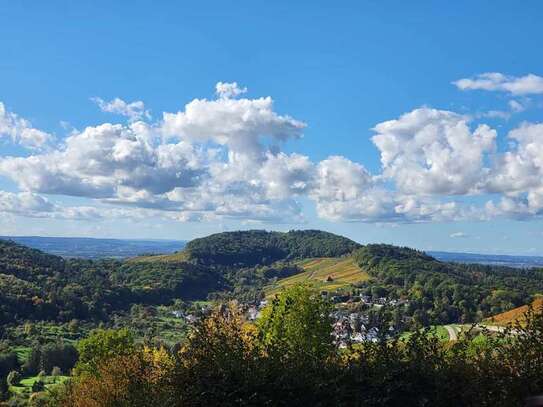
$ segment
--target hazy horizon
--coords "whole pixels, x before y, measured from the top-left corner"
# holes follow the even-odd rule
[[[111,241],[109,240],[125,242],[155,242],[186,243],[193,239],[164,239],[142,238],[129,238],[86,236],[54,236],[32,235],[0,235],[0,239],[19,238],[58,239],[83,239],[81,240],[87,239],[101,241]],[[468,250],[464,251],[441,249],[427,249],[420,247],[411,246],[411,248],[428,252],[437,253],[442,252],[442,253],[474,255],[495,256],[529,257],[538,258],[543,258],[543,256],[535,254],[526,254],[511,252],[496,252],[472,251]],[[373,244],[386,243],[384,242],[359,242],[355,239],[351,239],[362,244]],[[204,237],[208,235],[198,236],[199,237]],[[244,229],[248,231],[252,229]]]

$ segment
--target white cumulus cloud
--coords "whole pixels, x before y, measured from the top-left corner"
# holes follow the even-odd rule
[[[94,97],[90,99],[97,104],[101,111],[121,115],[129,118],[130,121],[135,121],[143,119],[150,119],[151,117],[149,111],[145,109],[144,102],[141,101],[127,102],[119,98],[115,98],[109,101],[106,101],[98,97]]]
[[[384,178],[393,179],[397,187],[402,193],[413,194],[433,194],[456,195],[473,193],[478,191],[487,174],[484,162],[485,154],[495,150],[496,131],[485,125],[480,125],[471,131],[467,118],[452,112],[427,108],[421,108],[405,114],[397,119],[380,123],[373,128],[377,134],[371,138],[380,152]]]
[[[254,99],[239,99],[221,98],[216,100],[196,99],[186,105],[185,110],[174,113],[163,113],[162,132],[169,137],[189,140],[195,142],[213,142],[223,146],[227,146],[232,152],[251,156],[255,158],[260,158],[263,152],[262,142],[267,137],[275,141],[284,141],[290,138],[297,138],[301,136],[304,128],[306,127],[305,123],[287,116],[277,114],[273,109],[273,100],[269,97]]]
[[[65,143],[56,150],[43,154],[26,157],[7,157],[0,161],[0,172],[16,181],[23,190],[42,193],[101,198],[114,198],[130,192],[145,191],[154,194],[164,193],[178,186],[191,186],[201,174],[200,158],[192,146],[182,141],[175,144],[155,144],[153,138],[149,136],[147,126],[138,123],[129,126],[106,124],[90,127],[79,133],[68,137]]]
[[[0,101],[0,137],[4,136],[9,138],[11,142],[15,143],[27,148],[34,149],[42,147],[54,139],[51,135],[43,131],[34,128],[30,122],[14,113],[7,110],[4,104]]]
[[[18,185],[20,193],[0,192],[0,213],[16,216],[48,217],[60,219],[91,219],[160,217],[170,220],[197,222],[228,218],[249,222],[304,223],[304,204],[314,204],[318,217],[334,221],[395,223],[470,220],[484,220],[496,217],[527,219],[543,215],[543,124],[525,122],[508,133],[509,147],[504,151],[498,151],[496,145],[497,131],[486,124],[475,125],[468,116],[449,111],[423,107],[376,125],[372,139],[381,160],[381,168],[373,173],[358,162],[334,154],[316,163],[303,154],[281,151],[282,142],[301,137],[306,126],[304,122],[276,111],[271,97],[250,98],[240,97],[247,90],[234,83],[218,83],[216,87],[217,99],[194,99],[176,113],[164,112],[160,120],[151,123],[138,120],[147,115],[143,103],[132,106],[121,101],[106,109],[123,114],[131,119],[125,124],[103,123],[73,132],[62,141],[44,151],[16,157],[0,157],[0,174],[11,179]],[[22,129],[33,129],[28,122],[9,112],[0,103],[0,133],[22,143]],[[85,197],[94,205],[75,207],[60,205],[44,195]],[[464,196],[493,194],[486,204],[469,203]],[[509,112],[522,111],[525,99],[509,101]]]
[[[475,90],[498,91],[507,92],[513,95],[543,94],[543,77],[532,74],[528,74],[524,76],[517,77],[495,72],[483,73],[471,78],[463,78],[453,82],[455,86],[462,90]]]
[[[236,82],[230,83],[218,82],[216,85],[216,94],[221,98],[229,98],[236,97],[247,92],[247,87],[240,87]]]

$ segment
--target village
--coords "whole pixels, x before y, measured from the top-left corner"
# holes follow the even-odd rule
[[[390,337],[399,332],[398,321],[384,328],[380,316],[380,309],[397,309],[401,311],[402,307],[406,307],[410,304],[408,300],[379,297],[374,297],[359,293],[350,293],[340,294],[323,291],[319,295],[329,299],[334,306],[334,310],[330,314],[332,321],[334,342],[342,349],[355,343],[369,342],[376,342],[382,337]],[[192,325],[204,316],[211,312],[211,306],[203,305],[191,312],[179,310],[170,311],[173,316],[184,320],[188,325]],[[259,318],[262,310],[270,302],[266,299],[251,303],[243,303],[238,305],[248,321],[254,322]],[[408,323],[410,318],[402,314],[400,324]]]

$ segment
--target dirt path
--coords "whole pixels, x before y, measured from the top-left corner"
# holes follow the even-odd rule
[[[449,340],[451,341],[455,341],[458,339],[456,329],[453,327],[449,325],[446,325],[445,328],[447,331],[449,335]]]

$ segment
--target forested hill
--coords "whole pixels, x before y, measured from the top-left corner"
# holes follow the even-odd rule
[[[45,320],[68,321],[72,319],[89,320],[107,320],[113,312],[129,309],[131,304],[168,304],[178,298],[184,300],[206,299],[212,293],[238,296],[239,292],[250,295],[242,298],[255,298],[263,284],[271,278],[285,276],[301,271],[295,266],[286,263],[290,260],[309,257],[339,256],[349,253],[360,246],[351,240],[325,232],[313,231],[300,231],[285,233],[256,231],[215,234],[207,238],[194,240],[185,252],[163,256],[150,256],[151,261],[137,261],[64,259],[10,241],[0,240],[0,323],[11,322],[18,320]],[[279,265],[275,264],[277,260],[286,260],[285,264]]]
[[[190,259],[205,264],[215,264],[225,266],[236,266],[249,267],[257,265],[267,265],[280,260],[291,260],[318,257],[337,257],[345,255],[360,247],[358,243],[344,237],[330,233],[316,230],[307,230],[291,231],[286,233],[278,232],[270,232],[259,230],[251,230],[249,231],[226,232],[211,235],[207,237],[193,240],[188,243],[185,249]]]
[[[101,321],[108,320],[113,312],[129,309],[131,304],[166,304],[177,298],[186,300],[205,299],[210,292],[223,289],[222,277],[216,272],[194,264],[184,263],[169,263],[135,264],[114,260],[104,260],[96,261],[77,259],[65,259],[23,246],[13,242],[0,240],[0,324],[10,322],[26,320],[40,320],[69,321],[73,319]]]
[[[534,269],[522,270],[505,267],[443,263],[420,251],[386,245],[360,245],[349,239],[322,231],[308,230],[284,233],[260,231],[230,232],[216,234],[190,242],[185,250],[174,255],[152,256],[125,261],[66,259],[54,256],[7,241],[0,241],[0,323],[26,319],[68,321],[72,319],[89,320],[108,320],[112,313],[129,309],[132,304],[171,304],[176,298],[188,301],[199,299],[226,299],[235,298],[241,301],[254,301],[262,298],[263,288],[278,280],[303,272],[298,259],[350,256],[370,278],[359,287],[353,287],[375,297],[402,298],[409,300],[408,314],[425,323],[445,323],[477,320],[528,303],[535,294],[543,292],[543,271]]]
[[[11,241],[0,240],[0,274],[12,274],[16,276],[26,276],[30,273],[37,275],[49,275],[60,270],[64,267],[64,260],[60,257],[44,253],[39,250],[33,249],[23,246]]]
[[[410,299],[410,310],[422,324],[435,323],[472,322],[530,302],[535,294],[543,293],[543,269],[517,269],[508,267],[473,264],[457,264],[441,262],[422,252],[411,249],[379,244],[371,244],[358,249],[354,254],[355,260],[373,279],[373,289],[385,295]]]

